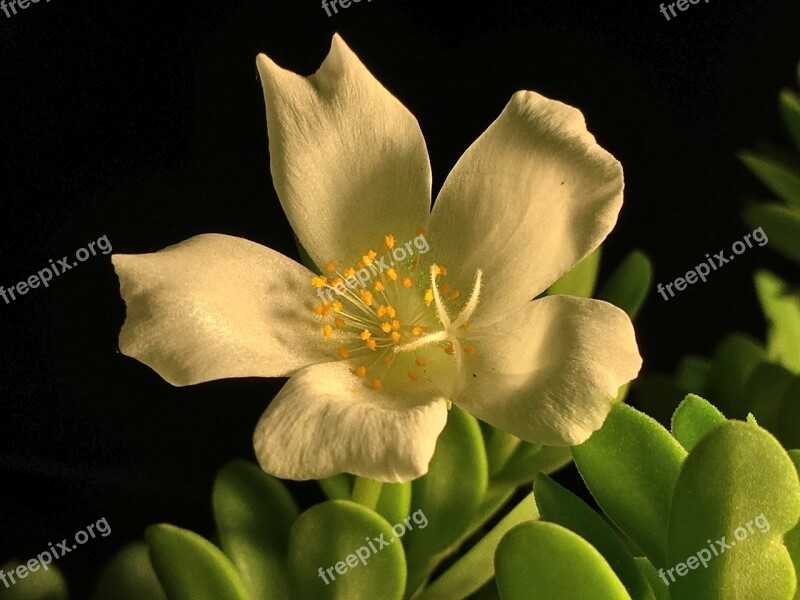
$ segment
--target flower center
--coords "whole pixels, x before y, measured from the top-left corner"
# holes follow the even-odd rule
[[[479,269],[470,297],[466,299],[446,281],[447,270],[446,266],[427,263],[424,256],[429,248],[424,238],[425,230],[419,229],[415,238],[416,256],[413,244],[398,245],[393,235],[385,235],[383,244],[388,253],[378,259],[378,253],[370,248],[356,264],[339,271],[336,264],[329,262],[325,265],[328,276],[315,276],[311,282],[320,300],[313,310],[323,324],[321,331],[323,336],[337,346],[340,359],[348,361],[352,367],[352,373],[376,390],[405,388],[409,385],[427,385],[441,392],[448,388],[462,364],[462,353],[474,354],[477,348],[466,339],[470,318],[478,305],[482,276]],[[425,242],[424,254],[419,244],[418,240]],[[450,314],[459,315],[452,320]]]

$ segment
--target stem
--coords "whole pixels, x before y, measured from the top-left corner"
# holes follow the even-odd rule
[[[382,491],[382,482],[376,481],[368,478],[356,477],[353,489],[351,500],[360,504],[371,510],[375,510]]]

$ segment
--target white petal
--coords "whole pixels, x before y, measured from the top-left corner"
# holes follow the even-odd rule
[[[298,238],[318,266],[330,260],[345,264],[359,258],[370,248],[380,245],[385,234],[392,233],[400,243],[412,239],[417,228],[426,225],[429,217],[431,177],[429,159],[422,134],[414,116],[376,80],[339,36],[335,34],[329,54],[316,74],[305,78],[279,67],[264,54],[258,56],[257,65],[263,84],[266,105],[272,177],[283,208]]]
[[[576,109],[532,92],[517,92],[500,116],[464,154],[448,177],[434,206],[429,231],[430,244],[437,260],[451,269],[451,284],[460,289],[467,289],[478,268],[484,270],[483,310],[524,303],[540,293],[600,244],[614,226],[622,203],[623,177],[621,165],[597,144],[586,128],[582,114]]]
[[[475,355],[465,355],[461,384],[453,401],[480,419],[530,442],[558,446],[580,444],[602,425],[621,386],[636,377],[642,364],[631,321],[621,309],[603,301],[565,296],[550,296],[533,301],[495,322],[475,323],[468,333],[477,350]]]
[[[155,253],[138,255],[112,255],[112,261],[121,282],[121,293],[127,304],[127,317],[120,335],[120,350],[146,364],[173,385],[188,385],[221,378],[256,376],[270,377],[288,375],[305,366],[333,359],[330,346],[324,342],[320,324],[313,312],[315,297],[310,283],[313,273],[301,265],[270,249],[244,239],[218,234],[199,235]]]
[[[254,436],[256,454],[263,469],[275,476],[288,479],[319,479],[345,472],[386,482],[408,481],[426,473],[439,435],[446,424],[448,414],[444,398],[418,394],[379,392],[364,386],[362,381],[349,372],[345,362],[312,366],[295,374],[274,399],[258,423]]]

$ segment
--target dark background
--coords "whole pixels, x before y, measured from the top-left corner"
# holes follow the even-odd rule
[[[749,231],[737,216],[746,197],[767,195],[736,160],[735,151],[763,140],[784,143],[775,97],[782,86],[796,86],[800,3],[783,0],[713,0],[693,6],[667,23],[653,0],[450,3],[363,0],[329,19],[318,2],[231,1],[186,3],[55,0],[35,4],[10,19],[0,13],[1,106],[0,115],[0,284],[8,287],[105,234],[117,253],[152,252],[204,231],[242,236],[296,257],[290,229],[276,199],[269,174],[263,99],[253,61],[262,50],[285,67],[308,75],[318,68],[337,30],[371,70],[418,117],[431,154],[436,191],[456,159],[498,114],[516,89],[532,89],[581,108],[599,142],[623,162],[627,197],[618,225],[607,242],[604,275],[633,248],[643,249],[655,262],[657,282],[669,282]],[[210,491],[215,471],[232,457],[252,458],[251,434],[258,417],[282,384],[279,380],[232,380],[174,389],[145,366],[118,353],[116,340],[125,312],[109,257],[100,255],[7,305],[0,300],[0,563],[13,554],[24,561],[105,516],[113,535],[95,539],[60,561],[76,597],[85,597],[104,560],[153,522],[168,521],[211,534]],[[796,280],[796,274],[766,247],[754,249],[666,303],[653,291],[636,324],[646,371],[671,371],[684,353],[708,355],[727,331],[737,328],[761,337],[764,325],[752,288],[752,269],[764,264]],[[321,498],[314,483],[292,484],[304,507]]]

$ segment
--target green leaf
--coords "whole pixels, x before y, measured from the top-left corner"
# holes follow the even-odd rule
[[[705,394],[711,376],[712,364],[708,359],[690,355],[682,358],[676,371],[675,378],[675,382],[688,393],[694,393],[700,395]]]
[[[569,447],[542,446],[521,442],[518,447],[503,469],[492,478],[492,482],[500,484],[521,485],[533,481],[537,474],[542,473],[549,474],[572,462],[572,456]]]
[[[745,409],[755,415],[762,427],[776,434],[780,426],[785,399],[796,377],[792,373],[780,365],[764,362],[756,367],[747,381],[744,388]]]
[[[389,522],[394,524],[401,521],[411,513],[411,495],[412,487],[410,482],[403,483],[384,483],[381,490],[381,494],[375,511],[382,516]]]
[[[574,267],[554,283],[550,287],[547,291],[547,295],[553,295],[560,294],[581,297],[591,297],[595,288],[601,257],[601,247],[598,246],[595,250],[582,260]]]
[[[605,559],[624,585],[633,600],[655,600],[654,594],[625,545],[605,520],[575,495],[541,473],[535,480],[534,487],[536,502],[543,520],[560,525],[574,532],[592,545]]]
[[[719,410],[704,399],[694,394],[689,394],[679,406],[673,416],[671,429],[674,436],[689,453],[704,436],[716,427],[726,421],[725,417]]]
[[[166,600],[167,597],[152,566],[147,546],[144,542],[138,541],[127,545],[114,556],[105,567],[98,581],[92,600]]]
[[[604,425],[582,444],[572,448],[574,460],[582,477],[601,508],[624,533],[639,546],[655,565],[663,565],[665,560],[666,528],[670,498],[686,452],[670,434],[652,418],[624,404],[615,404]]]
[[[478,590],[493,578],[495,572],[494,558],[497,547],[504,535],[518,524],[535,519],[539,516],[533,494],[527,496],[502,519],[498,524],[455,563],[429,586],[414,600],[448,600],[459,597],[464,597]]]
[[[706,600],[710,598],[735,598],[739,600],[764,600],[770,598],[790,598],[796,584],[794,569],[788,552],[781,542],[782,535],[797,523],[800,512],[800,484],[794,465],[775,438],[760,427],[737,421],[730,421],[717,427],[700,441],[687,458],[675,488],[670,509],[668,535],[668,568],[665,574],[670,580],[671,600]]]
[[[653,275],[653,268],[650,259],[640,251],[636,250],[630,253],[616,269],[607,280],[599,293],[598,298],[609,302],[624,310],[632,319],[636,317],[644,302],[652,285]]]
[[[712,371],[709,386],[709,396],[714,405],[730,418],[744,418],[747,413],[745,406],[744,391],[745,383],[758,364],[765,359],[765,351],[755,340],[745,335],[733,333],[725,337],[716,348],[712,364]]]
[[[221,551],[209,541],[196,533],[167,524],[158,524],[146,528],[145,539],[149,547],[151,561],[160,582],[170,600],[249,600],[248,592],[235,567]]]
[[[750,152],[740,152],[739,157],[750,170],[775,194],[795,208],[800,208],[800,173],[795,169],[775,159]]]
[[[786,89],[780,93],[780,110],[786,126],[797,148],[800,149],[800,98],[792,90]]]
[[[757,294],[768,323],[767,346],[767,356],[772,362],[777,362],[796,374],[800,372],[800,300],[797,295],[789,292],[789,286],[777,276],[767,271],[761,270],[755,274],[755,285]]]
[[[285,572],[289,532],[291,525],[298,516],[298,510],[290,494],[282,482],[264,472],[256,465],[243,461],[233,461],[221,469],[215,481],[212,502],[222,548],[235,565],[251,597],[266,600],[279,600],[285,598],[288,588]]]
[[[791,557],[794,566],[795,572],[800,580],[800,522],[795,527],[786,534],[784,538],[784,542]],[[789,450],[788,453],[794,464],[797,471],[800,475],[800,450]],[[797,591],[793,600],[800,600],[800,583],[799,581]]]
[[[324,479],[317,481],[328,499],[335,500],[346,500],[350,499],[352,493],[354,480],[353,476],[345,473],[343,473]]]
[[[426,515],[430,523],[428,527],[417,531],[403,540],[409,564],[409,593],[414,592],[427,578],[436,562],[435,555],[449,547],[466,528],[477,511],[486,492],[488,484],[488,464],[480,428],[476,419],[454,405],[449,413],[448,422],[437,443],[436,451],[430,465],[428,474],[412,482],[412,505]]]
[[[761,227],[767,236],[770,246],[775,250],[796,262],[800,262],[800,212],[776,203],[769,203],[765,204],[751,204],[744,208],[742,215],[745,221],[753,228]]]
[[[402,600],[406,584],[406,563],[402,545],[392,532],[392,527],[381,516],[359,504],[349,501],[336,500],[319,504],[300,515],[292,527],[290,536],[289,573],[294,597],[300,600],[347,600],[365,598],[377,598],[388,600]]]
[[[566,528],[551,523],[529,522],[517,526],[506,535],[499,544],[495,559],[497,584],[502,600],[631,600],[624,587],[600,553],[581,537]]]
[[[58,568],[51,564],[45,569],[38,560],[34,558],[25,563],[13,560],[3,564],[1,568],[7,582],[0,586],[0,600],[68,600],[68,593],[66,581]],[[29,565],[36,570],[29,570]]]
[[[516,450],[521,445],[521,440],[515,436],[492,426],[484,422],[479,421],[484,440],[488,463],[490,476],[497,474],[507,463]]]
[[[659,577],[658,573],[651,563],[644,557],[635,557],[634,559],[636,564],[640,571],[649,583],[651,589],[654,593],[657,600],[670,600],[668,588]]]

